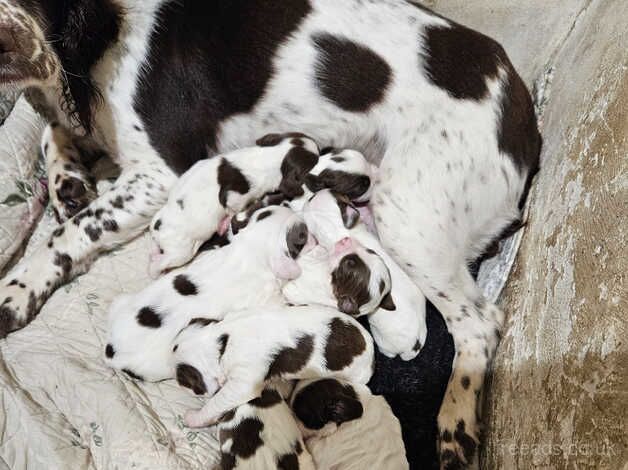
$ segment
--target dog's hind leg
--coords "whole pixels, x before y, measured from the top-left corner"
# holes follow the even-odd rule
[[[4,337],[10,332],[24,326],[34,318],[43,304],[56,288],[85,270],[98,253],[134,238],[146,228],[155,212],[165,203],[169,189],[176,179],[174,173],[160,161],[154,161],[126,168],[111,188],[57,228],[48,241],[39,246],[32,255],[21,260],[0,282],[0,337]]]

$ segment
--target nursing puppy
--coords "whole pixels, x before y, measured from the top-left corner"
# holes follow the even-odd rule
[[[205,325],[193,324],[185,328],[175,339],[172,358],[178,383],[193,390],[195,394],[204,394],[210,397],[201,410],[189,410],[185,416],[185,423],[191,427],[201,427],[215,423],[223,414],[245,403],[259,395],[267,382],[272,379],[301,379],[321,377],[336,377],[363,384],[369,380],[373,371],[374,350],[371,337],[358,322],[334,309],[318,306],[256,308],[227,315],[221,322]]]
[[[153,244],[148,273],[154,278],[167,269],[183,265],[191,259],[205,240],[209,239],[214,232],[225,233],[227,217],[243,210],[251,202],[269,192],[279,191],[288,197],[301,196],[305,174],[318,163],[318,145],[302,133],[269,134],[258,140],[256,146],[245,148],[198,162],[181,176],[170,192],[167,203],[154,215],[150,228]]]
[[[388,357],[400,356],[404,360],[410,360],[416,356],[425,342],[427,331],[425,316],[425,298],[419,289],[382,247],[378,240],[361,221],[357,210],[347,199],[328,190],[319,191],[305,206],[303,214],[310,231],[322,246],[330,250],[344,237],[351,236],[383,260],[390,274],[392,284],[390,294],[369,317],[371,332],[380,351]],[[325,305],[336,305],[336,300],[344,295],[345,285],[338,276],[331,275],[325,260],[325,255],[320,248],[303,255],[298,261],[303,275],[285,284],[282,291],[287,300],[293,303],[317,303]],[[366,287],[360,289],[352,289],[353,299],[367,298]]]
[[[378,469],[397,470],[409,469],[399,422],[394,415],[384,397],[375,395],[364,385],[329,378],[323,379],[305,380],[298,382],[291,397],[291,406],[316,467],[321,469],[350,470]]]
[[[112,367],[123,370],[132,376],[154,381],[175,377],[170,362],[173,338],[189,323],[206,323],[219,320],[229,311],[269,304],[284,304],[280,289],[282,280],[298,277],[300,270],[295,260],[308,241],[308,230],[301,218],[289,208],[277,206],[259,210],[252,214],[248,224],[226,246],[200,254],[192,263],[160,278],[135,294],[124,294],[116,298],[109,308],[108,329],[108,342],[105,350],[106,362]]]
[[[285,399],[289,397],[292,386],[285,382],[274,381],[266,386],[260,396],[222,416],[218,425],[218,433],[220,445],[221,459],[218,468],[222,470],[269,470],[273,469],[288,470],[314,470],[315,467],[311,456],[305,447],[301,433],[292,412]]]

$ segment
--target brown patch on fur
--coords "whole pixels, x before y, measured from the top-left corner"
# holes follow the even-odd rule
[[[358,356],[366,350],[366,342],[361,332],[355,325],[346,322],[342,319],[337,317],[330,322],[329,327],[330,332],[326,343],[324,356],[326,361],[326,366],[329,370],[338,371],[350,365],[353,361],[354,357]]]
[[[265,380],[275,377],[280,377],[285,374],[290,374],[295,373],[302,369],[307,363],[313,351],[314,345],[314,337],[311,335],[304,335],[298,339],[295,347],[284,347],[274,354],[270,363]]]

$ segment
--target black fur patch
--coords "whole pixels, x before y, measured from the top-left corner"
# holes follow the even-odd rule
[[[369,176],[361,174],[350,173],[338,170],[325,169],[318,175],[308,174],[305,181],[306,185],[313,193],[327,188],[347,196],[351,200],[356,200],[368,191],[371,185],[371,181]]]
[[[465,432],[465,422],[462,420],[458,421],[456,429],[454,433],[454,438],[463,449],[464,456],[467,462],[471,462],[475,454],[477,446],[477,442],[469,435]]]
[[[261,438],[261,433],[264,428],[264,424],[256,418],[246,418],[239,423],[232,429],[220,437],[222,442],[224,438],[232,438],[231,453],[243,459],[247,459],[254,455],[258,448],[262,446],[263,442]]]
[[[346,322],[340,318],[334,318],[329,325],[330,332],[326,343],[324,355],[326,362],[326,366],[329,370],[336,371],[341,370],[352,363],[354,358],[364,352],[366,348],[366,342],[360,330],[354,325]]]
[[[454,23],[451,27],[431,26],[426,28],[424,36],[425,42],[424,62],[426,72],[434,84],[448,92],[453,98],[481,100],[488,94],[487,79],[495,78],[498,73],[498,67],[505,56],[503,49],[496,41],[478,32]]]
[[[309,0],[285,0],[277,3],[264,0],[231,0],[216,2],[164,2],[157,15],[157,23],[160,27],[154,29],[149,41],[148,63],[143,65],[134,107],[141,117],[152,145],[176,173],[182,173],[198,160],[216,152],[216,134],[219,123],[231,116],[252,110],[262,96],[274,71],[272,61],[277,49],[298,27],[312,9]],[[203,117],[190,120],[190,116]]]
[[[95,242],[99,240],[101,235],[102,235],[102,230],[100,227],[96,227],[92,225],[87,225],[84,230],[92,242]]]
[[[162,323],[160,315],[156,311],[150,307],[142,307],[139,311],[136,317],[137,320],[140,325],[151,328],[156,328],[160,327]]]
[[[105,350],[105,354],[107,358],[113,358],[115,354],[115,351],[112,345],[111,344],[107,344]]]
[[[379,308],[390,311],[395,311],[396,309],[396,305],[393,300],[391,292],[388,292],[382,299],[379,305]]]
[[[298,457],[295,453],[288,453],[290,454],[285,454],[281,456],[278,460],[277,465],[277,470],[299,470],[299,466]]]
[[[268,371],[265,380],[275,377],[280,377],[285,374],[292,374],[301,370],[307,363],[314,349],[314,337],[311,335],[304,335],[298,339],[295,347],[285,347],[281,349],[274,354],[270,363]]]
[[[55,257],[52,263],[57,266],[61,267],[64,277],[68,277],[71,272],[73,263],[71,257],[67,254],[62,253],[58,252],[55,252]]]
[[[183,274],[179,274],[174,278],[173,283],[174,288],[180,295],[184,296],[197,295],[198,291],[197,286],[187,276]]]
[[[156,220],[153,226],[153,229],[156,231],[158,231],[160,228],[162,224],[162,220],[161,219],[157,219],[159,220]]]
[[[308,230],[307,225],[303,222],[299,222],[292,225],[289,229],[286,235],[286,241],[289,253],[292,259],[296,259],[303,249],[307,242],[308,236]]]
[[[366,46],[358,44],[348,39],[326,33],[313,35],[312,40],[318,52],[315,73],[316,86],[324,97],[342,109],[354,112],[365,112],[383,99],[392,78],[392,71],[388,63],[377,54]]]
[[[220,187],[219,194],[219,202],[223,207],[227,207],[227,199],[229,190],[242,194],[246,194],[250,189],[250,185],[248,181],[241,171],[229,163],[226,159],[222,159],[218,169],[218,183]]]
[[[215,323],[218,321],[216,320],[207,318],[198,317],[191,319],[190,322],[189,321],[188,326],[197,324],[202,326],[206,326],[210,324]]]
[[[215,232],[210,239],[205,241],[199,248],[198,251],[199,252],[207,251],[220,248],[229,244],[230,242],[227,234],[222,235],[222,236]]]
[[[66,177],[62,182],[60,187],[56,191],[57,197],[63,206],[66,217],[72,217],[84,208],[89,204],[87,189],[83,181],[74,177]]]
[[[92,108],[98,104],[101,99],[99,91],[90,76],[91,69],[98,62],[105,52],[118,37],[121,14],[120,7],[108,0],[76,0],[69,2],[36,2],[39,16],[43,21],[42,29],[48,42],[58,56],[64,71],[62,86],[64,101],[64,109],[75,123],[80,123],[88,132],[92,128]]]
[[[462,387],[466,390],[469,388],[470,384],[470,378],[466,375],[462,377],[461,382]]]
[[[273,211],[270,209],[269,209],[259,213],[256,220],[259,221],[264,219],[272,215]]]
[[[274,133],[268,134],[256,140],[256,145],[263,147],[267,147],[279,145],[283,141],[288,138],[294,139],[311,138],[304,134],[297,132],[290,132],[286,133]],[[293,140],[292,145],[296,145]]]
[[[102,225],[103,229],[106,231],[114,232],[118,232],[119,228],[119,227],[116,221],[112,219],[105,219],[107,220],[103,220]]]
[[[207,393],[207,388],[201,373],[194,367],[188,364],[181,363],[176,366],[176,379],[179,385],[190,389],[197,395],[202,395]]]
[[[371,301],[371,296],[369,290],[369,285],[371,274],[371,270],[357,254],[352,253],[344,256],[340,261],[338,265],[332,272],[331,276],[333,292],[338,304],[338,309],[344,313],[355,315],[359,314],[359,307]]]
[[[293,401],[292,408],[297,418],[309,429],[317,430],[322,428],[330,422],[339,425],[344,422],[360,418],[363,413],[363,407],[352,386],[342,384],[336,380],[329,378],[313,382],[300,390]]]
[[[223,334],[218,338],[219,348],[219,357],[221,358],[223,355],[225,351],[228,344],[229,336],[228,334]]]
[[[269,408],[273,406],[282,402],[283,400],[280,394],[276,390],[265,388],[259,397],[249,401],[249,404],[259,408]]]
[[[302,186],[305,182],[306,176],[309,172],[318,162],[318,155],[314,154],[303,147],[292,147],[288,152],[282,161],[281,168],[282,179],[279,187],[279,191],[289,198],[301,196],[303,192]]]

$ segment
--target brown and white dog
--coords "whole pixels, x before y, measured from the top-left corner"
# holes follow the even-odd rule
[[[255,0],[165,2],[160,0],[0,0],[0,85],[39,88],[57,120],[102,147],[122,169],[116,184],[67,221],[29,257],[19,261],[0,283],[0,335],[4,336],[30,322],[53,291],[87,267],[97,253],[129,240],[147,228],[152,217],[163,204],[177,177],[200,159],[254,144],[256,136],[297,129],[324,145],[361,150],[374,164],[382,156],[378,182],[372,196],[374,216],[383,245],[444,316],[458,351],[439,418],[441,465],[476,466],[479,435],[478,398],[505,319],[501,311],[485,300],[466,268],[519,214],[520,203],[537,168],[541,142],[529,93],[498,42],[406,0],[367,2],[360,0],[289,0],[278,2]]]
[[[183,329],[174,342],[172,363],[176,372],[176,379],[181,386],[189,388],[197,395],[208,395],[208,400],[201,410],[189,411],[185,416],[186,425],[193,427],[201,427],[213,424],[225,413],[245,403],[259,395],[268,381],[274,379],[302,379],[322,377],[336,377],[363,384],[367,383],[373,373],[374,353],[372,339],[363,327],[352,318],[333,309],[320,306],[254,308],[228,314],[222,321],[205,325],[194,323]]]

